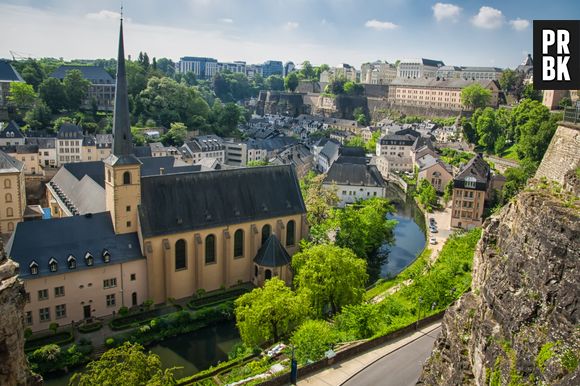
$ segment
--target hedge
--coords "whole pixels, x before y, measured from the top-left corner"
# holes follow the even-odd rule
[[[242,287],[234,287],[230,289],[226,290],[220,290],[208,293],[199,298],[194,299],[190,301],[187,305],[190,309],[195,310],[199,309],[203,307],[212,305],[216,305],[226,300],[231,300],[236,298],[251,290],[250,286],[244,286]]]
[[[62,331],[55,334],[52,334],[36,338],[32,338],[25,341],[25,352],[30,352],[35,350],[43,346],[51,344],[55,344],[61,346],[69,343],[75,340],[71,331]]]
[[[140,312],[132,313],[125,316],[118,317],[110,321],[109,325],[112,330],[121,330],[126,329],[132,327],[146,323],[159,316],[165,314],[167,310],[173,308],[174,311],[178,311],[182,308],[176,305],[171,305],[173,306],[162,307],[151,310]]]
[[[96,331],[102,328],[102,323],[100,322],[92,322],[94,323],[86,324],[81,324],[78,328],[79,332],[84,333],[88,333]]]

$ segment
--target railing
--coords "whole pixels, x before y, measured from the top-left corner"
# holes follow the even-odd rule
[[[580,123],[580,106],[576,107],[566,107],[564,111],[563,121],[571,123],[578,124]]]

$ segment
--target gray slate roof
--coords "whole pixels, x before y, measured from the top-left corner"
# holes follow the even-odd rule
[[[464,188],[465,183],[465,179],[469,177],[475,178],[476,182],[476,190],[487,190],[487,185],[491,177],[489,164],[484,160],[482,154],[478,153],[466,164],[454,178],[454,187]]]
[[[324,180],[325,183],[335,183],[341,185],[363,186],[372,187],[381,187],[386,186],[383,179],[375,165],[370,165],[346,163],[341,163],[335,162],[329,170]]]
[[[57,136],[57,138],[62,139],[83,139],[83,134],[82,129],[78,126],[74,124],[68,123],[63,123],[60,127]]]
[[[291,261],[291,257],[286,250],[281,244],[275,234],[271,234],[265,242],[258,251],[254,259],[255,263],[261,266],[268,267],[279,267],[289,265]]]
[[[1,150],[0,151],[0,173],[16,173],[20,172],[23,168],[24,164],[22,162],[11,157]]]
[[[404,78],[395,78],[390,84],[390,86],[424,87],[433,88],[463,88],[472,84],[477,83],[481,84],[483,87],[487,87],[493,80],[467,80],[459,78],[444,79],[430,78],[420,78],[416,79]]]
[[[0,81],[17,82],[24,82],[23,78],[19,74],[10,63],[9,61],[5,60],[0,60]]]
[[[141,251],[137,233],[115,235],[109,211],[88,216],[76,216],[47,220],[29,221],[19,223],[9,243],[7,250],[11,258],[20,264],[20,277],[24,279],[30,279],[42,276],[55,275],[72,271],[103,267],[109,265],[143,258]],[[53,258],[58,262],[58,272],[51,272],[49,268],[49,261]],[[33,262],[37,262],[39,271],[39,275],[31,275],[29,266]],[[76,269],[69,269],[67,259],[72,254],[76,260]],[[94,266],[87,266],[85,256],[88,251],[93,257]],[[110,263],[105,263],[102,256],[104,251],[108,251],[110,255]]]
[[[0,132],[0,138],[7,138],[12,139],[19,138],[23,138],[25,137],[17,123],[13,121],[10,121],[8,125],[1,131]]]
[[[108,72],[104,70],[104,68],[96,66],[82,65],[62,65],[56,69],[50,76],[61,80],[65,78],[67,72],[73,70],[78,70],[82,73],[83,77],[89,81],[94,84],[113,84],[114,80]]]
[[[149,177],[141,179],[142,198],[139,213],[143,236],[148,237],[246,222],[303,213],[306,211],[294,168],[286,165],[212,171],[208,172]]]

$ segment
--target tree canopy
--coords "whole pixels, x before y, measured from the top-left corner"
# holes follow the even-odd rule
[[[345,305],[361,303],[368,277],[366,270],[366,261],[357,257],[351,250],[328,244],[323,244],[310,247],[294,255],[292,265],[296,272],[294,282],[300,294],[304,294],[310,301],[317,313],[322,314],[328,306],[333,314],[339,312]]]
[[[262,288],[256,288],[252,292],[244,294],[235,301],[235,307],[236,323],[243,341],[248,346],[255,346],[270,340],[277,341],[282,337],[287,336],[309,316],[311,310],[306,297],[295,293],[279,278],[275,277],[266,281]]]
[[[462,89],[461,94],[461,100],[462,104],[468,107],[473,109],[485,107],[490,103],[491,99],[491,91],[485,88],[479,83],[474,83]]]

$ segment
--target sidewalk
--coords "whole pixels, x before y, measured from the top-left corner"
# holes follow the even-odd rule
[[[425,327],[414,333],[387,343],[373,350],[343,362],[335,364],[331,367],[312,374],[298,381],[298,386],[337,386],[342,384],[348,380],[353,376],[376,361],[419,338],[426,334],[431,332],[440,326],[442,322],[436,322]]]

